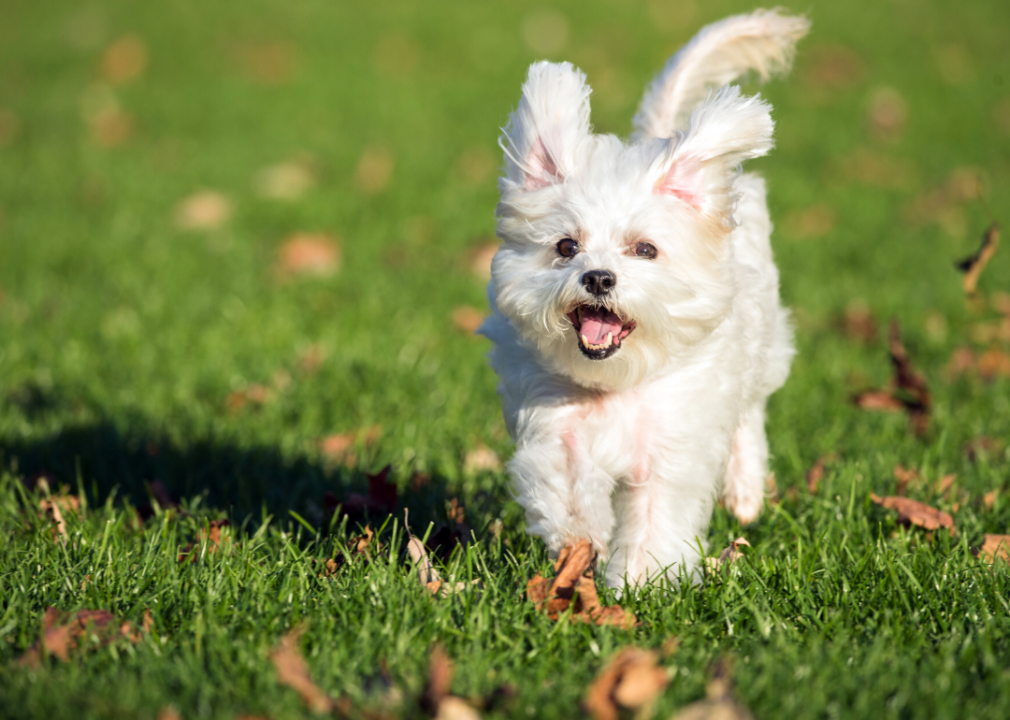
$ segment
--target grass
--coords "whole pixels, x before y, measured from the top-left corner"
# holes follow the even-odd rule
[[[724,583],[649,588],[622,601],[643,623],[633,631],[551,622],[520,600],[526,579],[550,566],[539,542],[526,537],[503,472],[465,468],[466,453],[484,444],[506,459],[510,451],[482,341],[455,329],[449,315],[460,305],[484,308],[484,282],[469,270],[473,250],[493,236],[495,141],[530,61],[542,55],[573,60],[589,73],[597,130],[627,134],[639,90],[668,55],[703,23],[751,7],[741,3],[555,3],[568,31],[533,3],[280,3],[35,3],[13,0],[0,9],[0,684],[0,717],[152,717],[169,704],[185,717],[306,716],[296,693],[278,685],[267,653],[294,625],[307,627],[301,646],[317,683],[367,709],[402,697],[388,712],[415,717],[432,644],[442,642],[457,665],[453,693],[485,697],[506,682],[517,696],[485,711],[491,717],[569,717],[608,656],[628,643],[657,649],[675,635],[680,647],[663,662],[674,678],[654,709],[659,718],[702,696],[710,663],[732,654],[738,698],[760,718],[1004,718],[1010,713],[1010,576],[1002,563],[990,568],[970,553],[986,534],[1010,531],[1006,450],[972,462],[961,447],[980,435],[1010,440],[1010,379],[948,374],[948,359],[959,346],[982,351],[978,327],[997,313],[965,301],[952,262],[971,253],[991,216],[981,202],[957,197],[949,179],[982,173],[988,206],[1001,217],[1010,197],[1010,54],[1004,41],[1010,13],[1005,3],[857,2],[812,7],[814,33],[802,44],[793,76],[762,89],[776,108],[778,148],[755,166],[769,181],[783,296],[796,311],[798,354],[790,380],[771,403],[769,429],[780,500],[747,529],[717,509],[708,538],[715,549],[743,533],[753,546]],[[326,525],[322,496],[364,492],[366,473],[389,464],[415,531],[446,525],[446,502],[459,497],[477,542],[447,558],[448,572],[483,586],[443,600],[420,591],[404,557],[402,518],[368,517],[390,551],[321,580],[315,562],[337,553],[356,527]],[[916,439],[901,416],[860,412],[847,401],[852,391],[886,382],[889,372],[883,336],[861,343],[838,329],[838,319],[858,299],[879,319],[899,317],[912,360],[930,378],[935,404],[930,434]],[[38,638],[49,607],[106,609],[137,624],[149,607],[155,629],[139,643],[114,642],[32,670],[15,662]],[[868,496],[895,492],[894,465],[916,468],[928,481],[909,493],[955,514],[956,537],[899,528]],[[342,267],[333,277],[284,281],[274,271],[277,248],[295,232],[322,232],[341,239]],[[292,202],[261,198],[253,180],[266,165],[311,156],[316,184]],[[56,542],[24,483],[42,474],[87,501]],[[230,221],[210,232],[179,229],[177,204],[204,187],[226,194],[234,208]],[[119,86],[101,80],[104,49],[131,33],[147,48],[144,72]],[[209,518],[232,519],[235,550],[180,564],[177,557]],[[319,438],[379,426],[380,439],[355,446],[356,462],[333,462],[319,452]],[[182,500],[186,512],[158,513],[139,527],[134,515],[156,479]],[[126,113],[133,130],[106,147],[94,138],[95,108]],[[1002,252],[982,275],[981,296],[990,302],[1009,290],[1010,254]],[[383,188],[365,191],[357,169],[364,150],[393,163]],[[805,471],[825,452],[839,452],[815,494],[806,490]],[[959,496],[938,497],[931,481],[956,472]],[[268,402],[228,403],[257,384],[272,389]],[[905,118],[890,130],[872,118],[881,103]],[[432,477],[421,490],[409,489],[418,472]]]

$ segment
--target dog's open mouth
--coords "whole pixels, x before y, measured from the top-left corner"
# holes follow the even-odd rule
[[[623,340],[636,328],[635,321],[625,321],[619,315],[605,307],[600,307],[589,305],[580,305],[568,314],[578,336],[579,348],[590,359],[601,360],[612,356],[620,347]]]

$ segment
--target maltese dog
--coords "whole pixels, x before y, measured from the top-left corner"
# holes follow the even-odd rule
[[[500,139],[505,161],[496,216],[501,245],[494,258],[488,293],[492,312],[479,331],[495,343],[490,355],[507,426],[518,447],[507,467],[530,533],[542,538],[553,555],[573,540],[589,539],[606,565],[606,581],[614,588],[694,569],[705,550],[707,526],[718,496],[745,523],[761,512],[768,465],[764,410],[768,396],[785,382],[794,352],[788,313],[781,305],[769,238],[771,229],[762,178],[738,171],[742,161],[767,154],[773,145],[770,106],[758,96],[748,97],[730,82],[752,70],[761,81],[789,67],[797,40],[808,31],[808,20],[763,10],[710,24],[672,58],[644,93],[630,142],[591,133],[586,75],[568,63],[537,62],[530,67],[520,101]]]

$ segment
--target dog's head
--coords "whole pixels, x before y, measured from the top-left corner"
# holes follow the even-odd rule
[[[683,349],[709,335],[729,311],[733,292],[727,236],[732,227],[732,182],[741,161],[765,154],[771,147],[772,124],[768,106],[758,98],[743,97],[735,86],[720,89],[692,114],[689,130],[661,139],[652,138],[629,145],[612,136],[592,135],[589,123],[589,90],[583,74],[568,64],[538,63],[531,66],[520,103],[500,141],[505,153],[505,173],[499,182],[498,231],[502,244],[492,263],[491,299],[521,337],[551,369],[592,388],[626,388],[660,372]]]

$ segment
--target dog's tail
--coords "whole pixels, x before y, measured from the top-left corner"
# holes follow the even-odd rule
[[[634,120],[634,138],[669,137],[677,130],[686,130],[692,111],[704,101],[710,89],[726,85],[749,71],[754,71],[762,82],[774,74],[787,71],[790,67],[797,41],[807,33],[811,24],[805,17],[785,16],[776,8],[727,18],[704,28],[666,63],[665,67],[647,88]]]

